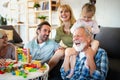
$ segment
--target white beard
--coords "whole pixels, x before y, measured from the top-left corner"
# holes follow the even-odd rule
[[[74,42],[73,46],[77,52],[79,52],[83,50],[87,44],[85,41],[84,43],[80,43],[80,45],[76,45]]]

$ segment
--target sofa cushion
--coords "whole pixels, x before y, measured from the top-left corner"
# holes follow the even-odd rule
[[[120,32],[120,28],[106,27],[100,27],[100,33],[95,36],[95,39],[99,40],[100,44],[100,47],[104,48],[106,51],[108,56],[109,62],[109,69],[108,73],[107,78],[106,80],[120,80],[120,67],[119,69],[120,63],[120,35],[119,37]]]
[[[100,41],[100,47],[104,48],[107,52],[109,57],[116,58],[120,58],[120,44],[119,46],[120,42],[120,35],[119,37],[120,33],[120,28],[106,27],[101,27],[100,29],[100,33],[95,36],[95,40],[96,39]]]

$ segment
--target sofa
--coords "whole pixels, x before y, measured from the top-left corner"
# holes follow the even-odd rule
[[[105,49],[107,53],[109,61],[109,67],[108,74],[106,80],[120,80],[120,67],[119,69],[120,63],[120,46],[119,48],[120,44],[120,35],[119,37],[120,32],[120,28],[112,27],[104,27],[100,26],[100,33],[96,35],[95,34],[95,39],[99,40],[100,44],[100,47]],[[51,71],[49,75],[49,79],[47,80],[62,80],[60,75],[60,71],[59,70],[62,64],[63,60],[61,60],[55,68]]]
[[[109,61],[109,69],[108,73],[107,78],[106,80],[120,80],[120,67],[119,69],[120,63],[120,35],[119,37],[120,33],[120,28],[114,27],[102,27],[101,25],[100,29],[100,33],[95,36],[95,39],[99,40],[100,43],[100,47],[105,49],[107,53]]]

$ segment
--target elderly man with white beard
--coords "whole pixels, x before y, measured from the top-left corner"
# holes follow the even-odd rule
[[[108,59],[107,54],[104,49],[100,48],[98,50],[95,56],[88,56],[86,55],[91,53],[87,53],[86,50],[89,49],[92,39],[92,34],[89,30],[84,27],[80,27],[76,29],[73,33],[73,48],[67,48],[65,52],[65,58],[62,66],[60,70],[61,74],[61,77],[65,80],[105,80],[106,76],[107,76],[108,68]],[[69,65],[73,64],[75,65],[73,70],[73,74],[69,77],[70,72],[71,72],[70,70],[71,66]],[[95,63],[91,62],[92,59]],[[87,61],[88,60],[90,61]]]

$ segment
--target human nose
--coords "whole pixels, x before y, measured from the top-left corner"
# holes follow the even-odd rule
[[[73,40],[77,40],[82,41],[82,37],[80,36],[75,36],[74,35]]]
[[[86,18],[85,17],[85,21],[88,21],[90,19]]]

